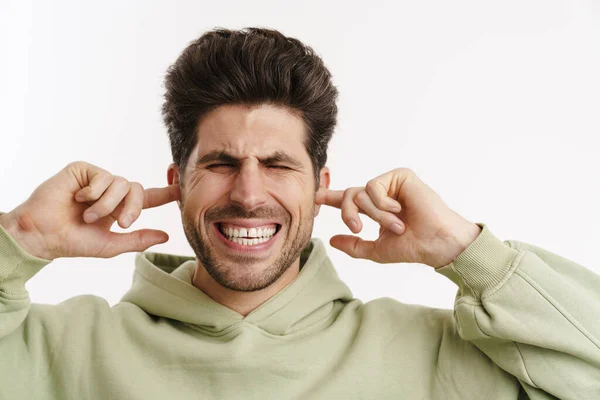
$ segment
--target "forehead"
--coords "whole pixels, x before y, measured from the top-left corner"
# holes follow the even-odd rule
[[[195,152],[198,157],[213,151],[224,151],[238,157],[263,156],[277,151],[281,151],[292,154],[303,160],[308,158],[304,145],[306,134],[305,126],[301,117],[284,108],[270,105],[262,105],[250,107],[241,105],[225,105],[217,108],[204,116],[198,128],[197,146]]]

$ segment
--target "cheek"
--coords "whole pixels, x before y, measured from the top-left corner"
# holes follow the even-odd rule
[[[291,215],[292,221],[292,225],[296,225],[302,222],[302,218],[307,218],[307,214],[313,215],[314,209],[314,195],[311,189],[297,180],[292,178],[286,181],[271,182],[269,189],[269,194]]]
[[[227,186],[222,180],[212,179],[207,179],[210,177],[205,177],[205,179],[200,179],[191,186],[189,191],[186,194],[186,201],[184,209],[184,212],[189,215],[203,215],[206,210],[218,202],[227,192],[226,188]]]

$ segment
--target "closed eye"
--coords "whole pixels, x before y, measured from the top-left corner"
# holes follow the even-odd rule
[[[235,165],[227,163],[220,163],[216,164],[212,164],[207,166],[206,168],[210,169],[221,168],[231,168],[235,167]],[[291,170],[291,168],[287,166],[281,165],[267,165],[267,168],[272,169],[287,170]]]
[[[211,168],[226,167],[233,167],[233,165],[231,164],[212,164],[207,167],[207,168]]]

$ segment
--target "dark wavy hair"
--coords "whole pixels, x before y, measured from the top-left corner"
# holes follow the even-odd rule
[[[178,166],[181,175],[197,141],[197,129],[203,116],[221,105],[232,104],[251,106],[267,104],[283,107],[290,110],[303,119],[307,131],[305,146],[311,160],[317,187],[319,183],[319,172],[327,161],[327,148],[337,121],[337,100],[338,92],[331,79],[331,74],[315,51],[294,38],[287,37],[278,31],[264,28],[251,27],[238,30],[216,28],[205,33],[186,47],[174,63],[168,68],[164,83],[165,87],[164,102],[161,111],[168,132],[173,160]]]

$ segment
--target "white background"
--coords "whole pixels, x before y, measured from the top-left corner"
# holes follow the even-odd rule
[[[512,239],[531,243],[573,260],[600,274],[599,147],[600,119],[600,6],[592,1],[322,1],[168,1],[38,2],[0,0],[0,210],[7,212],[23,202],[36,187],[73,160],[84,160],[149,187],[164,186],[171,153],[160,114],[164,72],[189,42],[214,26],[233,28],[256,26],[275,28],[313,47],[329,67],[340,92],[339,123],[328,153],[334,189],[363,185],[370,179],[396,167],[410,167],[456,211],[473,222],[483,222],[502,240]],[[380,264],[353,259],[328,246],[329,253],[339,273],[357,297],[365,301],[384,296],[435,307],[452,308],[457,287],[445,277],[420,264]],[[57,303],[75,295],[89,293],[104,297],[114,305],[131,284],[134,253],[126,253],[111,259],[57,259],[27,283],[33,302]],[[184,235],[176,203],[145,211],[131,229],[158,228],[170,234],[170,241],[148,251],[194,255]],[[349,233],[335,209],[323,209],[316,221],[314,235],[326,241],[335,233]],[[371,222],[363,232],[366,238],[375,238],[378,226]]]

